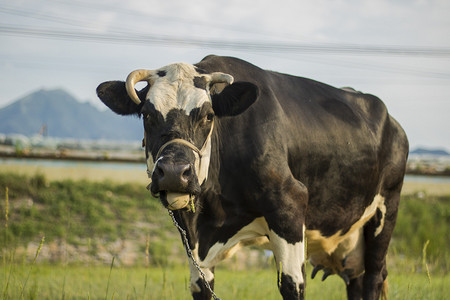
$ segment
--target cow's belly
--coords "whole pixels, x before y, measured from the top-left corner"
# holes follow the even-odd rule
[[[384,197],[377,195],[371,205],[366,208],[360,219],[351,226],[351,228],[344,235],[341,230],[331,236],[327,237],[321,235],[319,230],[306,230],[307,244],[307,255],[312,265],[321,269],[325,269],[329,274],[345,274],[350,278],[354,278],[360,275],[364,272],[364,236],[363,227],[375,214],[378,208],[381,212],[385,212],[384,205]],[[383,225],[382,221],[376,231],[376,234],[381,232]]]
[[[319,230],[310,230],[306,229],[307,247],[307,255],[313,266],[321,266],[332,274],[341,274],[345,273],[350,279],[359,276],[364,270],[364,240],[363,227],[374,215],[378,209],[384,213],[384,199],[381,195],[377,195],[372,203],[365,210],[359,220],[352,225],[350,229],[343,235],[341,229],[333,235],[328,237],[322,236]],[[243,227],[224,243],[216,243],[209,249],[205,258],[199,261],[201,267],[208,268],[215,266],[218,262],[231,256],[243,246],[254,245],[258,245],[271,250],[270,243],[268,238],[269,230],[268,225],[264,217],[258,217],[249,224]],[[382,221],[375,234],[381,232],[383,225]]]
[[[307,250],[309,259],[312,265],[320,269],[324,269],[324,272],[330,274],[345,274],[350,278],[356,278],[364,272],[364,240],[363,229],[360,228],[354,231],[337,245],[333,252],[330,253],[322,249],[317,246],[317,241],[311,238],[308,238],[308,246]]]
[[[215,266],[218,262],[231,256],[237,251],[244,246],[257,245],[263,247],[268,247],[269,243],[267,235],[269,231],[268,225],[264,217],[260,217],[255,219],[249,224],[242,228],[224,243],[216,243],[209,249],[205,259],[200,261],[200,267],[209,268]]]

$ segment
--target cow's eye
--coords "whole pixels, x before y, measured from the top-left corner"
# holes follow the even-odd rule
[[[208,113],[208,114],[204,116],[200,123],[200,126],[205,126],[209,124],[210,124],[214,117],[214,113]]]

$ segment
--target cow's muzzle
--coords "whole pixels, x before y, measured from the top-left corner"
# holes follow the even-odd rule
[[[172,210],[176,210],[186,208],[199,192],[200,190],[195,173],[191,164],[178,163],[178,164],[163,160],[159,160],[156,164],[152,176],[152,183],[150,187],[153,196],[159,197],[164,206]]]
[[[161,146],[156,155],[156,163],[151,174],[152,182],[149,189],[154,197],[159,197],[164,205],[172,210],[185,208],[201,192],[200,184],[207,178],[207,170],[202,172],[202,161],[204,166],[208,167],[203,161],[205,154],[208,159],[205,161],[209,162],[210,140],[213,129],[213,124],[211,124],[211,129],[203,145],[200,149],[190,142],[186,140],[177,138],[171,140]],[[195,158],[193,164],[187,163],[181,163],[179,158],[174,161],[170,150],[165,149],[169,146],[175,147],[184,146],[192,150]],[[199,174],[202,182],[199,182]],[[168,151],[169,155],[165,156]]]

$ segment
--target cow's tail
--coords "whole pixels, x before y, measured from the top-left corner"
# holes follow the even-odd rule
[[[381,294],[381,300],[388,300],[388,288],[389,290],[388,283],[388,279],[386,278],[383,283]]]

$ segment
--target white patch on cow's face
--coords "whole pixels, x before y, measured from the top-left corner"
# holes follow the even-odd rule
[[[153,104],[156,110],[160,112],[165,120],[171,109],[178,109],[184,111],[186,115],[190,115],[191,111],[195,108],[200,108],[205,102],[211,102],[208,89],[197,88],[194,84],[194,78],[203,76],[198,73],[193,65],[182,63],[177,63],[162,68],[155,71],[151,79],[152,84],[147,95],[147,100]],[[200,185],[207,179],[211,154],[211,133],[205,142],[205,146],[201,154],[201,160],[197,152],[193,151],[196,160],[194,165],[198,180]],[[153,161],[147,160],[148,171],[154,166]]]
[[[225,243],[216,243],[210,248],[207,255],[203,261],[199,261],[200,266],[207,268],[215,266],[219,262],[233,255],[238,250],[244,246],[255,245],[263,246],[268,244],[269,241],[266,236],[269,232],[268,225],[264,217],[256,218],[256,219],[241,229]]]
[[[298,293],[299,285],[305,282],[302,272],[302,267],[305,262],[305,245],[304,241],[298,242],[294,244],[289,244],[286,240],[279,236],[274,232],[270,231],[269,235],[270,241],[275,258],[278,271],[280,275],[282,274],[289,275],[294,282]],[[305,228],[303,225],[303,238],[305,235]]]
[[[193,65],[182,63],[176,63],[162,68],[156,71],[164,71],[166,75],[160,76],[156,74],[160,72],[155,72],[151,80],[152,84],[146,98],[153,104],[156,110],[160,112],[165,119],[170,110],[175,109],[183,109],[188,116],[193,108],[200,107],[206,102],[211,101],[207,91],[194,86],[194,78],[201,75],[197,73]]]

